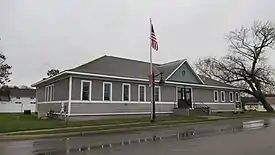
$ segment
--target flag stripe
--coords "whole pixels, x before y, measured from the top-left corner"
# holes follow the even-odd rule
[[[158,43],[154,30],[152,22],[151,25],[151,47],[156,51],[158,51]]]

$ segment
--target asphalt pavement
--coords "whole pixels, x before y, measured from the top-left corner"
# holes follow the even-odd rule
[[[66,155],[64,154],[73,155],[90,155],[88,154],[119,155],[127,154],[136,155],[142,154],[161,155],[193,154],[221,154],[225,155],[234,153],[235,155],[244,154],[257,155],[254,153],[261,151],[266,155],[271,154],[275,154],[275,147],[273,147],[275,143],[275,124],[273,119],[261,119],[259,120],[228,120],[188,126],[146,131],[115,134],[94,135],[81,137],[74,137],[36,140],[16,141],[5,141],[0,142],[0,155],[42,155],[47,154]]]

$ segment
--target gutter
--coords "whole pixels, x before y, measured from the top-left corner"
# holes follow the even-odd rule
[[[64,71],[52,77],[50,77],[44,80],[42,80],[31,85],[33,87],[35,87],[40,84],[48,81],[63,75],[68,74],[74,75],[91,76],[98,77],[109,78],[116,79],[127,80],[136,81],[149,82],[149,80],[147,79],[139,78],[125,77],[110,75],[99,74],[93,73],[76,72],[74,71]],[[229,87],[220,86],[216,86],[200,84],[185,83],[177,82],[167,81],[164,83],[171,84],[179,85],[192,86],[202,87],[211,88],[229,89],[232,90],[242,90],[241,88]],[[157,79],[156,82],[158,82]]]

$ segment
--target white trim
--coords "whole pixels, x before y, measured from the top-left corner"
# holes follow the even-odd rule
[[[144,102],[134,101],[100,101],[102,100],[98,101],[94,101],[96,100],[89,101],[75,100],[71,100],[71,103],[76,103],[89,104],[98,103],[103,104],[101,103],[106,104],[119,104],[117,103],[122,104],[151,104],[151,102],[149,101]],[[37,104],[43,104],[58,103],[69,103],[69,100],[59,100],[61,101],[57,101],[43,102],[37,102]],[[176,103],[174,102],[156,102],[156,104],[172,104],[172,105]]]
[[[47,99],[47,90],[48,86],[45,86],[44,90],[45,88],[44,93],[45,91],[44,96],[44,100],[46,103]]]
[[[86,73],[78,72],[68,71],[66,71],[47,79],[43,80],[40,81],[36,83],[31,85],[33,87],[37,85],[52,79],[52,78],[66,74],[72,74],[77,75],[90,76],[99,77],[110,78],[123,80],[127,80],[138,81],[146,82],[150,81],[148,79],[136,78],[124,77],[118,76],[114,76],[99,74]],[[191,86],[203,87],[210,88],[228,89],[235,90],[243,90],[240,88],[229,87],[217,86],[207,85],[199,84],[183,83],[179,82],[165,81],[165,83],[172,84],[180,85]],[[158,82],[158,80],[155,81]]]
[[[214,97],[213,95],[214,99],[213,98],[214,102],[219,102],[219,94],[217,90],[212,91],[214,92]],[[217,100],[215,99],[215,95],[217,92]]]
[[[202,84],[204,84],[203,80],[198,76],[191,66],[186,59],[184,60],[183,61],[178,67],[177,65],[176,69],[168,76],[167,77],[165,80],[166,81],[181,67],[182,67],[184,63],[188,63],[187,64],[189,67],[191,71],[192,71]]]
[[[225,96],[225,91],[220,91],[221,95],[221,102],[225,102],[226,99],[225,98],[226,94]],[[222,100],[222,98],[223,98],[223,99]]]
[[[234,102],[234,93],[233,92],[229,92],[229,100],[230,102]],[[232,99],[231,101],[230,94],[232,94]]]
[[[235,92],[235,102],[240,102],[239,97],[240,99],[239,93],[237,92]],[[238,94],[238,98],[237,96]]]
[[[73,103],[84,103],[82,104],[88,103],[86,104],[95,103],[100,103],[113,104],[117,103],[122,104],[151,104],[151,101],[142,102],[136,101],[100,101],[102,100],[98,101],[94,101],[96,100],[91,101],[87,101],[75,100],[70,101]],[[175,104],[175,102],[156,102],[156,104]]]
[[[213,112],[227,112],[238,111],[240,111],[236,109],[226,110],[222,110],[216,109],[214,110],[210,110]]]
[[[69,100],[58,100],[60,101],[56,101],[42,102],[37,102],[37,104],[47,104],[56,103],[60,103],[64,102],[65,103],[69,103]]]
[[[122,99],[120,100],[125,101],[131,101],[131,84],[129,83],[122,83]],[[124,100],[124,86],[128,86],[129,87],[128,92],[128,100]]]
[[[81,85],[80,96],[80,100],[83,100],[83,84],[84,82],[89,83],[89,99],[88,99],[90,102],[92,95],[91,97],[92,93],[92,81],[90,80],[81,80]]]
[[[169,79],[182,65],[186,62],[186,60],[182,60],[184,61],[176,67],[166,78],[165,81]]]
[[[138,85],[138,101],[141,102],[146,102],[146,85]],[[140,101],[140,87],[143,87],[144,89],[144,101]]]
[[[71,106],[72,92],[72,76],[69,76],[69,95],[68,108],[68,114],[72,113],[71,112]]]
[[[104,116],[113,115],[140,115],[151,114],[151,112],[127,112],[123,113],[88,113],[84,114],[86,113],[80,114],[70,114],[70,116],[102,116],[106,115]],[[173,113],[172,111],[169,111],[165,112],[156,112],[156,114],[169,114]]]
[[[104,99],[105,92],[104,94],[105,88],[105,84],[110,84],[110,97],[109,95],[110,100],[108,101],[112,101],[112,82],[103,82],[103,88],[102,101],[106,101]]]
[[[238,90],[242,90],[239,88],[229,87],[215,86],[207,85],[197,84],[187,83],[175,82],[169,81],[165,81],[166,84],[173,84],[177,85],[190,86],[200,87],[211,88],[223,89]]]
[[[46,102],[51,101],[55,100],[54,99],[54,84],[49,85],[45,86],[45,100]]]
[[[162,102],[161,101],[161,87],[160,86],[156,86],[154,87],[159,89],[159,93],[158,97],[159,95],[159,99],[160,100],[156,101],[156,98],[155,100],[156,102]],[[153,91],[156,92],[156,91],[157,90]],[[154,93],[154,95],[155,95],[155,94]]]
[[[186,62],[188,66],[189,66],[191,70],[199,80],[203,85],[204,83],[204,81],[200,78],[201,77],[197,75],[197,74],[192,67],[188,62],[187,60]]]
[[[213,105],[218,105],[216,104],[221,105],[232,105],[236,103],[222,102],[196,102],[193,104],[200,104]]]
[[[190,96],[191,98],[192,108],[195,106],[192,104],[194,104],[193,99],[194,99],[193,94],[194,96],[193,92],[193,88],[192,87],[184,86],[185,87],[176,86],[176,102],[178,102],[178,88],[183,88],[190,89],[191,96]],[[178,105],[178,104],[177,103],[177,105]]]

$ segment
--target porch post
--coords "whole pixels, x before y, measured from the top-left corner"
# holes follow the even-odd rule
[[[72,88],[72,76],[69,76],[69,91],[68,104],[68,115],[72,114],[71,113],[71,102]]]

